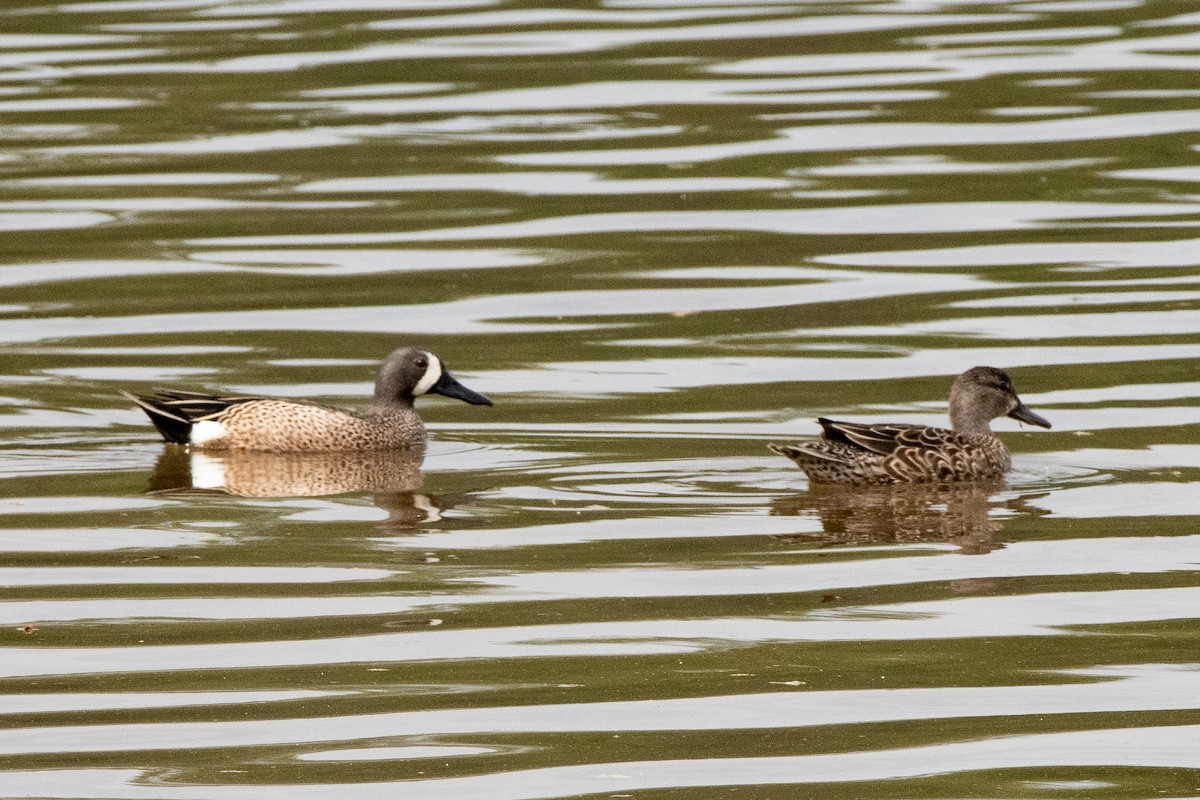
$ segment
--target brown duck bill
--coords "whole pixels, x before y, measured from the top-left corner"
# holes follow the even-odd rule
[[[441,377],[427,392],[457,399],[476,405],[494,405],[488,397],[467,388],[450,375],[449,371],[443,370]]]
[[[1050,422],[1036,413],[1027,408],[1024,404],[1018,401],[1017,406],[1007,414],[1008,417],[1034,425],[1048,429],[1052,427]]]

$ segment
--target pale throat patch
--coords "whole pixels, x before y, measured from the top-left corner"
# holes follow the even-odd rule
[[[201,445],[222,438],[226,435],[226,429],[221,423],[210,420],[203,420],[194,424],[191,429],[189,438],[191,443],[195,445]]]
[[[415,397],[426,393],[441,379],[443,372],[440,360],[435,356],[431,354],[427,354],[429,364],[424,374],[412,391]]]

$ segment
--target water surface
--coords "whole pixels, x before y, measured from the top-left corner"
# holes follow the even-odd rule
[[[1200,446],[1197,54],[1200,18],[1187,4],[1147,0],[987,3],[611,0],[550,9],[489,0],[111,0],[6,7],[0,45],[0,486],[0,783],[8,797],[238,800],[283,797],[560,798],[1193,797],[1200,767],[1197,640]],[[168,385],[361,403],[382,355],[405,342],[428,345],[495,408],[423,398],[432,439],[426,459],[201,455],[166,447],[118,390]],[[814,487],[763,443],[816,435],[815,416],[941,424],[952,376],[978,363],[1008,368],[1027,403],[1055,424],[1049,432],[996,423],[1016,458],[1003,483],[862,490]]]

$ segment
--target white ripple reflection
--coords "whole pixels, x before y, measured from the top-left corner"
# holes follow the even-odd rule
[[[382,546],[409,549],[439,550],[480,549],[503,549],[609,541],[697,538],[710,539],[717,537],[770,536],[822,530],[819,520],[814,517],[773,517],[742,515],[718,515],[686,518],[686,524],[680,524],[680,517],[639,517],[627,519],[605,519],[505,528],[471,529],[426,531],[394,537],[372,539]],[[675,477],[685,468],[675,464]]]
[[[191,139],[111,144],[90,143],[86,144],[53,146],[41,148],[37,152],[48,156],[69,157],[80,155],[110,155],[142,157],[149,155],[200,155],[250,153],[318,148],[357,144],[363,137],[351,132],[343,132],[333,128],[311,128],[303,130],[281,130],[256,133],[216,135]]]
[[[14,211],[0,212],[0,232],[86,228],[116,221],[115,217],[109,214],[87,211],[60,211],[40,213],[32,212],[25,213]]]
[[[385,248],[361,248],[357,249],[319,249],[215,251],[192,255],[186,260],[116,260],[36,262],[11,264],[0,267],[0,286],[21,286],[63,281],[81,281],[104,278],[215,272],[302,275],[343,275],[471,269],[485,269],[535,265],[545,263],[549,257],[542,251],[456,248],[452,250]]]
[[[1104,470],[1110,473],[1120,473],[1125,470],[1180,470],[1186,468],[1200,468],[1200,445],[1151,445],[1142,449],[1105,449],[1097,447],[1066,452],[1046,453],[1041,457],[1047,461],[1059,464],[1073,464],[1078,467]],[[1071,512],[1079,513],[1078,494],[1075,499],[1069,500],[1067,505],[1056,505],[1054,511],[1059,516],[1068,516]],[[1137,501],[1151,500],[1151,495],[1159,491],[1159,487],[1150,489]],[[1128,516],[1130,506],[1124,506],[1122,512]],[[1084,517],[1093,516],[1084,512]]]
[[[105,30],[119,32],[142,33],[196,33],[200,32],[253,30],[278,27],[282,21],[278,19],[207,20],[188,19],[190,20],[135,23],[112,23],[99,26]],[[107,5],[119,5],[119,2]]]
[[[942,48],[949,46],[969,44],[1001,43],[1112,38],[1122,35],[1122,28],[1114,26],[1094,26],[1090,27],[1037,29],[1012,29],[981,32],[921,35],[908,40],[914,43]]]
[[[109,496],[67,496],[11,497],[0,498],[0,515],[63,514],[83,514],[153,508],[169,504],[169,501],[157,498]]]
[[[1038,229],[1066,222],[1083,222],[1102,226],[1105,220],[1161,216],[1176,217],[1200,213],[1200,203],[1148,203],[964,202],[954,203],[884,204],[865,206],[788,209],[621,212],[548,217],[517,222],[400,232],[225,237],[188,240],[193,246],[291,246],[383,243],[417,241],[461,241],[603,234],[622,232],[734,231],[802,235],[895,234],[944,233]]]
[[[1108,74],[1129,70],[1149,70],[1180,69],[1196,46],[1196,32],[1155,36],[1132,36],[1104,41],[1076,43],[1062,41],[1040,46],[1022,43],[1019,47],[986,46],[914,48],[904,52],[889,51],[834,53],[813,53],[755,58],[712,65],[710,69],[715,74],[785,75],[836,72],[914,70],[928,72],[931,79],[971,81],[991,76],[1032,74],[1039,78],[1054,73],[1081,75],[1098,72]],[[1035,3],[1018,10],[1051,12],[1052,3]]]
[[[65,177],[41,177],[4,180],[5,185],[20,186],[59,187],[73,188],[84,186],[94,187],[123,186],[147,187],[152,186],[194,186],[274,182],[280,180],[280,176],[268,173],[126,173],[83,175],[73,175]]]
[[[315,690],[290,690],[286,691],[164,692],[94,693],[90,692],[19,694],[6,693],[0,715],[135,709],[201,707],[255,703],[280,702],[336,696],[347,693]]]
[[[1014,296],[960,301],[945,304],[949,308],[1010,308],[1111,305],[1123,304],[1170,303],[1190,302],[1200,300],[1200,291],[1120,291],[1118,292],[1103,292]]]
[[[916,720],[1195,709],[1200,701],[1200,672],[1195,665],[1102,667],[1067,672],[1073,676],[1108,678],[1101,682],[993,687],[988,686],[817,691],[781,691],[692,698],[435,710],[331,717],[306,717],[299,726],[296,719],[250,721],[63,726],[0,731],[0,755],[174,749],[182,741],[195,748],[240,747],[328,742],[385,737],[546,732],[688,731],[784,728]],[[371,751],[346,750],[344,760],[357,760],[356,752],[370,758]]]
[[[1138,384],[1123,384],[1094,388],[1065,389],[1053,390],[1037,393],[1022,393],[1022,398],[1028,403],[1040,403],[1057,404],[1061,403],[1080,404],[1086,403],[1105,404],[1127,401],[1156,401],[1200,398],[1200,382],[1179,382],[1173,383]]]
[[[956,718],[1068,714],[1188,709],[1198,708],[1200,671],[1192,664],[1172,668],[1154,665],[1146,667],[1105,667],[1077,670],[1066,674],[1107,678],[1102,682],[992,687],[986,686],[797,692],[783,691],[675,699],[635,700],[631,702],[553,704],[305,718],[301,725],[294,720],[127,724],[18,729],[0,733],[0,753],[9,755],[64,752],[114,752],[175,747],[173,742],[186,741],[189,747],[246,747],[406,736],[457,734],[615,732],[633,730],[729,730],[744,728],[783,728]],[[361,751],[343,751],[349,761]]]
[[[842,561],[722,568],[625,568],[530,572],[459,580],[461,593],[308,598],[146,598],[12,602],[3,604],[3,618],[21,622],[84,619],[176,618],[181,619],[274,619],[400,613],[428,608],[520,602],[546,602],[573,599],[747,596],[820,592],[932,582],[1078,575],[1191,573],[1200,557],[1200,536],[1089,539],[1017,543],[980,555],[951,550],[902,558],[872,557]],[[331,658],[333,663],[381,660],[505,657],[546,654],[595,640],[623,631],[668,645],[673,640],[690,638],[686,626],[673,633],[669,619],[644,623],[594,623],[402,634],[311,642],[313,659]],[[865,625],[874,612],[901,622],[913,603],[816,613],[782,627],[777,635],[805,640],[904,638],[906,626],[872,628]],[[1042,594],[1018,597],[976,599],[1004,606],[999,628],[980,622],[980,635],[1029,635],[1076,623],[1027,612]],[[272,661],[271,642],[238,645],[203,645],[196,647],[196,669],[218,667],[222,657],[268,659],[260,665],[312,663],[299,643],[278,643],[280,663]],[[927,603],[910,632],[914,638],[973,637],[968,613],[960,612],[962,599]],[[242,575],[222,579],[231,568],[220,568],[205,581],[194,574],[206,571],[193,567],[187,583],[268,583],[373,580],[391,575],[312,575],[313,570],[298,570],[277,580],[268,568],[244,568],[261,574],[261,581]],[[1189,618],[1196,611],[1180,603],[1200,589],[1174,589],[1165,594],[1125,592],[1132,606],[1160,604],[1168,618]],[[1097,606],[1091,621],[1102,624],[1111,612],[1106,592],[1072,595],[1083,603]],[[757,634],[715,634],[726,627],[720,619],[694,623],[713,637],[755,642]],[[120,585],[125,572],[95,568],[96,584]],[[35,669],[69,669],[66,661],[55,658],[29,661]],[[118,662],[130,660],[119,648],[95,650]],[[1079,496],[1081,505],[1112,487],[1105,484]],[[138,653],[168,656],[175,648],[139,648]],[[130,578],[129,584],[163,582]],[[471,656],[470,641],[482,649]]]
[[[451,604],[458,606],[508,599],[496,596],[448,595],[415,596],[364,595],[345,597],[276,597],[226,598],[202,597],[172,598],[107,598],[96,600],[60,600],[0,602],[0,624],[44,623],[89,620],[173,619],[207,620],[272,619],[298,619],[334,616],[345,617],[403,613],[430,607]],[[233,583],[220,579],[219,573],[211,583]],[[275,583],[265,575],[263,583]]]
[[[639,179],[615,179],[588,172],[503,172],[491,173],[342,178],[305,183],[295,189],[300,192],[399,193],[408,192],[489,191],[531,195],[618,195],[660,193],[720,192],[794,188],[797,182],[785,179],[718,177]]]
[[[456,746],[411,745],[392,747],[367,747],[299,754],[295,757],[301,761],[324,761],[349,762],[471,756],[499,752],[497,748],[486,747]]]
[[[1022,367],[1195,359],[1195,344],[1149,344],[1137,345],[1018,346],[1002,347],[937,348],[926,346],[912,352],[882,347],[872,351],[882,357],[799,356],[795,357],[749,356],[730,355],[718,358],[640,358],[635,361],[601,361],[545,362],[536,370],[477,370],[478,379],[503,391],[553,394],[578,391],[575,387],[587,387],[591,393],[602,387],[605,395],[663,392],[710,385],[715,370],[727,385],[775,383],[810,380],[817,375],[824,381],[869,381],[936,376],[953,376],[978,364],[1002,364],[1007,370]],[[693,347],[695,340],[638,340],[638,346]],[[1102,423],[1103,417],[1095,416],[1088,423]],[[780,346],[775,340],[768,347],[777,352]],[[0,320],[0,334],[5,330]]]
[[[587,764],[428,780],[341,784],[289,784],[288,796],[297,800],[326,800],[331,794],[371,800],[391,800],[399,793],[413,792],[429,800],[532,800],[661,788],[786,785],[877,781],[988,770],[1089,766],[1108,768],[1127,766],[1197,769],[1200,749],[1200,726],[1163,726],[1020,735],[898,749],[796,756],[697,759]],[[278,786],[168,784],[143,770],[97,768],[1,772],[8,791],[30,797],[65,798],[87,797],[117,800],[271,800],[279,796]]]
[[[1108,159],[1086,158],[1031,162],[1006,161],[986,162],[971,162],[952,160],[943,156],[881,156],[876,158],[866,157],[852,159],[848,163],[799,169],[793,174],[820,177],[870,177],[920,175],[944,175],[981,173],[992,174],[1035,172],[1039,173],[1051,170],[1083,168],[1103,163]]]
[[[757,141],[651,148],[575,151],[500,156],[496,160],[506,163],[540,166],[589,166],[640,165],[706,162],[750,156],[789,153],[839,152],[870,149],[891,150],[908,147],[951,147],[1093,141],[1195,132],[1200,129],[1200,119],[1190,111],[1157,111],[1138,114],[1105,115],[1034,121],[970,123],[924,123],[880,122],[811,126],[779,130],[776,138]]]
[[[459,30],[488,27],[505,28],[522,28],[541,25],[562,25],[578,23],[625,24],[643,24],[729,17],[761,16],[765,13],[781,13],[785,9],[747,4],[725,8],[700,6],[692,8],[615,10],[610,9],[530,8],[438,16],[406,17],[368,22],[366,28],[380,30]]]
[[[112,110],[132,108],[147,105],[146,101],[123,98],[70,97],[56,97],[54,98],[36,98],[0,101],[0,113],[27,113]]]
[[[950,335],[1019,341],[1068,338],[1105,338],[1194,334],[1200,331],[1200,310],[1178,309],[1169,311],[1143,311],[1092,313],[1069,313],[965,318],[914,322],[877,326],[797,329],[793,335],[839,338],[862,337],[892,337]]]
[[[941,91],[929,89],[885,89],[880,86],[903,86],[915,82],[910,76],[898,75],[866,79],[855,76],[777,79],[669,80],[610,81],[569,85],[468,92],[430,97],[411,97],[330,101],[273,101],[257,103],[251,107],[283,111],[311,109],[353,116],[364,115],[468,114],[518,112],[593,111],[681,105],[758,105],[765,102],[795,105],[913,101],[942,97]],[[520,163],[523,155],[497,157],[501,162]],[[610,162],[592,161],[592,165],[606,165]]]
[[[433,37],[415,40],[375,44],[335,51],[309,51],[235,57],[209,64],[212,70],[218,72],[278,72],[335,64],[358,64],[401,59],[470,58],[588,53],[647,44],[718,41],[824,35],[892,30],[939,25],[965,25],[1024,21],[1032,19],[1032,14],[910,15],[864,14],[841,16],[797,16],[741,22],[727,22],[676,27],[651,26],[632,28],[565,29],[550,31],[528,31]]]
[[[137,37],[100,34],[26,34],[4,33],[0,35],[0,50],[21,50],[45,48],[66,48],[135,42]]]
[[[799,417],[783,418],[779,409],[744,412],[742,416],[769,420],[756,422],[674,421],[675,415],[647,415],[641,422],[535,423],[437,423],[435,430],[504,433],[515,436],[551,436],[579,438],[755,439],[761,441],[817,436],[822,433],[815,416],[832,411],[826,405],[801,412]],[[1124,407],[1109,409],[1050,409],[1040,403],[1038,409],[1050,417],[1055,432],[1088,432],[1125,429],[1174,428],[1200,423],[1200,406]],[[927,407],[944,408],[944,401],[904,404],[877,404],[869,414],[860,409],[834,411],[838,419],[865,423],[880,422],[884,413],[891,421],[945,427],[949,421],[944,410],[928,413]],[[1056,462],[1018,452],[1016,465],[1062,478],[1075,472],[1069,455]],[[666,481],[645,484],[645,490],[628,495],[641,495],[647,503],[678,504],[681,490],[678,476],[673,484]],[[1015,420],[1004,418],[991,423],[1004,439],[1023,433],[1036,438],[1047,434],[1025,427]],[[539,491],[565,500],[567,488],[560,486],[552,490],[524,487],[504,489],[509,496],[533,497],[538,495],[510,493]],[[759,501],[753,494],[742,494],[737,497],[723,496],[721,502],[754,504]],[[620,485],[607,485],[608,493],[622,494]],[[728,458],[719,462],[727,471],[735,468]],[[611,396],[620,392],[606,390],[604,394],[592,391],[591,396]],[[343,397],[364,392],[326,392]],[[636,485],[631,477],[625,485],[631,489]],[[587,492],[569,496],[581,500]],[[1120,464],[1109,464],[1110,468],[1120,469]],[[507,393],[501,384],[499,393]],[[512,388],[514,395],[522,389]]]
[[[271,268],[247,271],[269,272],[275,274],[312,275],[345,275],[393,272],[408,272],[485,269],[539,265],[548,262],[546,253],[526,250],[473,249],[458,248],[451,250],[383,248],[377,249],[358,248],[341,250],[329,249],[211,251],[189,256],[193,261]]]
[[[215,0],[96,0],[92,2],[77,2],[58,5],[55,10],[59,12],[78,13],[153,12],[199,9],[213,5]]]
[[[192,332],[265,331],[297,331],[405,333],[440,333],[458,335],[475,333],[564,331],[598,326],[552,322],[532,323],[474,321],[469,317],[446,316],[444,307],[455,303],[420,306],[403,305],[298,309],[270,309],[246,312],[201,312],[186,314],[157,314],[129,317],[65,317],[24,320],[0,320],[0,342],[31,342],[68,337],[75,340],[88,338],[146,334],[157,335]]]
[[[1200,181],[1200,167],[1194,166],[1176,166],[1174,167],[1138,169],[1113,171],[1105,174],[1111,177],[1142,180],[1163,181],[1195,182]]]
[[[107,49],[81,49],[49,49],[8,51],[0,53],[0,68],[13,67],[41,67],[48,65],[78,64],[92,62],[116,62],[133,61],[138,59],[164,55],[165,51],[158,49],[111,48]],[[16,77],[36,77],[32,75]]]
[[[817,262],[841,265],[867,267],[987,267],[1067,264],[1103,268],[1200,266],[1200,238],[1154,242],[1049,242],[970,246],[950,248],[857,253],[814,257]]]
[[[723,647],[785,642],[906,641],[967,638],[1078,635],[1077,627],[1196,619],[1200,612],[1200,588],[1071,592],[1001,597],[981,597],[848,608],[811,614],[801,619],[727,618],[609,622],[451,630],[339,638],[177,646],[104,647],[0,647],[0,677],[245,669],[304,665],[479,660],[545,657],[578,658],[696,653]]]
[[[46,586],[144,585],[297,584],[321,584],[339,582],[372,581],[392,577],[399,573],[393,570],[362,568],[310,567],[182,567],[135,566],[127,567],[0,567],[0,586],[13,587]]]
[[[210,546],[229,540],[217,534],[191,530],[163,530],[132,528],[73,528],[67,529],[45,528],[23,529],[6,527],[0,540],[0,553],[34,553],[95,552],[133,549]],[[0,602],[0,610],[5,606]]]
[[[486,295],[436,303],[409,305],[179,313],[123,317],[61,317],[30,319],[0,319],[0,342],[27,342],[62,338],[67,331],[72,339],[118,335],[185,332],[281,330],[433,333],[540,332],[602,327],[602,323],[563,321],[575,317],[603,317],[768,308],[887,296],[976,289],[988,284],[971,276],[901,274],[885,276],[836,270],[795,270],[796,283],[772,286],[568,291]],[[311,258],[350,266],[309,268],[308,274],[376,272],[375,264],[394,264],[392,251],[347,251],[288,251],[273,253],[218,253],[218,258],[254,262]],[[469,264],[475,257],[475,250],[456,254],[421,253],[422,263],[456,265],[463,256]],[[480,258],[491,258],[494,266],[514,265],[538,256],[492,253]],[[302,267],[288,267],[287,272],[304,271]]]
[[[303,210],[346,209],[367,208],[370,203],[355,201],[299,201],[291,200],[269,201],[249,201],[191,197],[134,197],[118,198],[105,197],[101,198],[75,198],[48,200],[0,202],[0,215],[10,209],[16,211],[68,211],[87,210],[109,212],[119,214],[149,212],[225,211],[239,209],[292,209]]]
[[[484,585],[523,597],[572,598],[729,596],[843,590],[853,587],[904,585],[916,580],[933,582],[992,578],[1105,574],[1120,572],[1154,574],[1192,571],[1200,558],[1200,536],[1130,538],[1114,536],[1108,538],[1014,543],[985,554],[968,554],[956,551],[900,559],[874,558],[832,563],[773,564],[751,567],[672,569],[636,568],[517,573],[500,576],[487,576],[462,581],[466,585]],[[1092,486],[1077,506],[1115,486]],[[1052,615],[1029,618],[1053,626]],[[997,598],[996,603],[1024,603],[1015,598]],[[1055,497],[1084,489],[1067,489],[1046,496]],[[958,606],[936,606],[935,616]],[[1166,484],[1187,489],[1188,483]],[[1019,628],[1016,616],[1009,621]]]
[[[458,85],[453,83],[408,82],[404,83],[382,83],[321,88],[305,90],[296,93],[302,97],[325,98],[362,97],[380,95],[395,95],[428,94],[453,91]]]
[[[1115,519],[1141,517],[1165,518],[1174,515],[1182,516],[1194,514],[1196,494],[1195,483],[1177,481],[1173,482],[1149,482],[1063,488],[1028,501],[1029,505],[1044,509],[1053,516],[1080,519]],[[1132,464],[1121,460],[1107,466],[1129,468]],[[1170,464],[1170,466],[1186,466],[1186,464]]]
[[[267,0],[263,2],[247,2],[231,4],[206,0],[202,2],[183,1],[191,5],[205,7],[199,15],[216,17],[328,13],[331,9],[328,0]],[[488,7],[498,5],[498,0],[405,0],[401,3],[396,0],[340,0],[336,8],[338,12],[393,11],[400,9],[411,12],[445,11]]]

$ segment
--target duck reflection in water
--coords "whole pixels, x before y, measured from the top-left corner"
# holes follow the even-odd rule
[[[436,496],[419,493],[423,480],[421,469],[423,451],[388,450],[353,452],[300,453],[277,453],[253,451],[198,451],[168,444],[158,459],[150,480],[150,491],[158,493],[214,493],[249,498],[317,497],[357,492],[372,492],[375,505],[390,515],[382,527],[403,527],[440,520],[442,512],[458,499],[456,495]]]
[[[964,554],[983,554],[1004,546],[996,538],[1003,524],[990,513],[993,507],[990,499],[1004,490],[1004,481],[999,477],[971,482],[900,484],[879,486],[853,486],[813,483],[806,494],[778,498],[772,501],[771,514],[782,516],[816,516],[822,523],[823,533],[796,534],[785,537],[789,542],[811,542],[831,545],[942,542],[958,545]],[[1043,512],[1026,504],[1031,497],[1019,497],[1000,503],[999,507],[1022,514]]]

